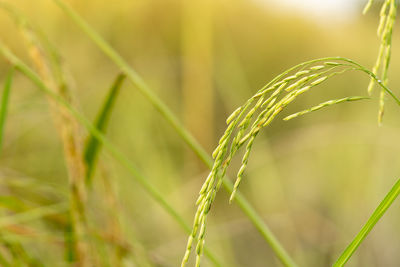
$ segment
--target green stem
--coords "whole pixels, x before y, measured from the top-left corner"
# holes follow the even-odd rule
[[[2,96],[1,104],[0,109],[0,152],[2,147],[3,142],[4,130],[5,126],[5,122],[7,114],[8,105],[10,92],[11,88],[14,70],[15,69],[11,69],[6,79]]]
[[[353,254],[376,224],[389,208],[400,193],[400,179],[399,179],[384,198],[365,224],[357,235],[340,256],[333,266],[338,267],[344,266],[345,264]]]
[[[172,126],[181,137],[192,150],[204,163],[208,168],[212,168],[213,162],[211,158],[203,148],[199,144],[193,136],[188,132],[171,111],[163,102],[148,86],[144,81],[129,65],[103,38],[99,35],[73,10],[62,1],[58,0],[54,0],[60,7],[92,40],[126,75],[127,77],[160,113]],[[240,207],[268,243],[269,243],[279,259],[285,259],[281,262],[286,266],[296,266],[287,264],[293,262],[281,245],[277,246],[275,245],[280,243],[274,236],[271,236],[271,232],[267,226],[262,220],[255,210],[243,196],[241,198],[237,198],[236,201]],[[233,189],[229,180],[225,179],[223,181],[225,189],[231,194]],[[271,240],[274,240],[274,244],[271,246]]]
[[[275,253],[278,258],[284,266],[290,266],[294,267],[298,265],[292,260],[290,256],[282,246],[278,240],[272,232],[256,212],[245,199],[243,195],[238,191],[234,198],[238,205],[253,223],[256,228],[267,242]],[[234,191],[233,190],[233,185],[230,180],[226,180],[223,184],[225,189],[230,192]]]
[[[136,179],[155,200],[171,215],[189,235],[192,229],[189,226],[179,214],[175,210],[163,197],[162,195],[149,181],[126,156],[107,139],[95,126],[73,107],[60,96],[49,89],[36,73],[32,70],[18,58],[8,49],[4,45],[0,44],[0,54],[4,55],[6,59],[10,61],[13,66],[31,80],[42,91],[51,97],[58,103],[64,106],[99,142],[103,144],[104,148],[133,175]],[[206,254],[215,266],[223,266],[220,262],[209,250],[205,250]]]

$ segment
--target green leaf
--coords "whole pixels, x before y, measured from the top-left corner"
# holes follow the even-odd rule
[[[124,80],[126,76],[123,74],[119,74],[112,85],[103,105],[98,114],[95,122],[95,126],[100,132],[105,133],[105,132],[110,115],[114,105],[113,105],[122,85]],[[86,165],[86,183],[89,184],[91,183],[97,160],[98,155],[101,148],[101,144],[95,136],[90,135],[87,140],[84,151],[84,158]]]
[[[2,96],[1,104],[0,109],[0,153],[2,147],[4,132],[6,118],[10,92],[13,78],[14,70],[12,67],[6,79]]]

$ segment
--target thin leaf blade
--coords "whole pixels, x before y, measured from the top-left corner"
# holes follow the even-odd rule
[[[109,118],[113,109],[114,104],[124,80],[125,80],[126,76],[125,74],[119,74],[114,81],[97,116],[95,123],[95,126],[100,132],[105,133],[105,132]],[[91,183],[97,160],[97,158],[101,148],[101,144],[95,136],[90,135],[87,140],[84,151],[84,158],[86,165],[86,185]]]
[[[386,212],[388,208],[392,205],[400,193],[400,178],[397,181],[378,206],[365,224],[353,240],[344,251],[340,256],[333,266],[334,267],[340,267],[345,265],[345,264],[350,258],[370,232],[376,224]]]
[[[3,141],[5,125],[6,118],[7,116],[8,104],[10,96],[11,87],[12,85],[14,72],[14,68],[12,68],[9,72],[6,79],[2,96],[0,111],[0,152],[1,152]]]

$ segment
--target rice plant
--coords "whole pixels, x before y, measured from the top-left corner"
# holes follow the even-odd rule
[[[377,34],[380,40],[380,46],[377,59],[372,71],[375,75],[379,75],[386,86],[388,82],[388,73],[391,55],[392,39],[392,34],[397,12],[397,8],[398,2],[395,0],[385,0],[382,5],[380,12],[380,18],[378,27]],[[378,122],[381,123],[383,118],[384,110],[384,99],[385,95],[383,90],[381,90],[380,95],[379,107]],[[368,12],[374,0],[370,0],[365,7],[363,11],[364,14]],[[371,94],[373,90],[374,82],[372,79],[368,87],[368,93]]]
[[[378,123],[382,122],[386,94],[400,106],[400,99],[388,87],[388,73],[391,56],[393,30],[396,17],[397,0],[383,0],[378,29],[380,47],[375,65],[371,71],[353,60],[343,57],[327,57],[306,61],[292,67],[278,75],[237,108],[226,120],[227,126],[210,158],[206,151],[180,121],[177,116],[131,64],[129,60],[124,58],[71,7],[62,0],[53,0],[69,21],[73,22],[116,67],[115,79],[104,98],[93,123],[81,111],[75,97],[74,84],[66,67],[57,46],[53,46],[45,34],[11,4],[0,2],[0,6],[18,27],[24,41],[24,46],[33,66],[32,67],[0,40],[0,54],[6,59],[8,72],[4,85],[0,109],[0,150],[3,143],[11,92],[15,78],[25,77],[33,83],[47,98],[63,150],[64,163],[67,171],[68,185],[65,195],[57,191],[55,196],[42,188],[38,191],[47,201],[22,201],[18,195],[0,200],[12,213],[0,216],[0,229],[6,229],[37,221],[42,223],[43,233],[52,225],[57,233],[49,232],[50,238],[57,239],[51,244],[60,244],[66,264],[74,266],[131,266],[126,263],[132,259],[134,266],[164,266],[157,258],[147,252],[144,244],[126,236],[125,230],[120,222],[122,215],[121,200],[116,192],[117,180],[110,176],[105,162],[100,159],[103,149],[106,155],[121,165],[152,200],[189,236],[181,263],[182,267],[187,265],[194,246],[195,248],[195,266],[199,267],[204,253],[212,266],[226,266],[217,253],[205,246],[207,219],[217,194],[222,186],[230,195],[229,202],[235,202],[284,266],[297,266],[296,262],[245,197],[238,190],[248,167],[251,153],[261,130],[270,126],[276,118],[301,96],[312,92],[334,78],[350,72],[360,72],[369,77],[368,96],[348,96],[324,101],[311,107],[284,117],[285,122],[339,104],[357,101],[370,101],[373,87],[377,85],[380,89]],[[146,173],[106,135],[113,111],[117,105],[118,97],[126,88],[125,79],[131,83],[132,88],[137,89],[197,157],[209,168],[209,172],[200,190],[196,203],[197,208],[191,228],[179,211],[157,187]],[[29,253],[35,250],[26,249],[22,241],[13,239],[4,231],[0,231],[0,264],[4,266],[46,266],[45,260]],[[357,235],[333,265],[343,267],[400,193],[400,184],[398,180]],[[243,149],[243,154],[234,184],[227,175],[228,168],[232,163],[234,158]],[[100,212],[96,215],[89,203],[101,199],[95,206]],[[374,3],[370,0],[364,10],[365,14]],[[32,184],[23,185],[26,192]],[[208,46],[207,54],[212,50]],[[99,217],[106,219],[97,221]]]
[[[277,115],[299,96],[335,76],[352,70],[364,72],[400,105],[400,101],[373,73],[354,61],[344,58],[325,58],[304,62],[286,71],[267,84],[228,117],[226,121],[228,126],[221,138],[217,147],[213,152],[214,164],[200,191],[196,204],[198,206],[193,224],[192,232],[188,240],[185,254],[181,266],[186,265],[194,242],[196,244],[196,266],[200,266],[200,260],[205,242],[206,222],[207,216],[217,193],[220,188],[228,167],[237,151],[245,145],[245,151],[240,168],[237,175],[230,201],[234,199],[237,190],[247,166],[252,147],[257,136],[261,129],[270,125]],[[326,107],[345,102],[366,99],[366,97],[355,96],[336,100],[330,100],[309,109],[288,116],[283,120],[288,120]]]
[[[397,11],[397,0],[385,0],[382,6],[380,14],[380,22],[378,28],[378,32],[381,42],[377,60],[372,72],[351,60],[344,58],[333,58],[319,59],[302,63],[282,73],[267,84],[228,117],[226,121],[228,126],[213,153],[214,163],[210,172],[200,190],[196,204],[198,208],[195,215],[191,234],[188,239],[185,254],[182,261],[182,267],[187,263],[194,243],[196,243],[196,260],[195,267],[199,266],[205,241],[206,225],[206,219],[217,192],[220,188],[228,167],[233,157],[240,148],[245,145],[245,150],[230,199],[230,203],[233,199],[244,174],[255,139],[262,128],[270,125],[275,117],[300,95],[336,75],[352,70],[361,71],[369,75],[371,80],[367,90],[370,95],[375,83],[381,85],[379,117],[377,122],[381,123],[384,110],[384,97],[387,92],[400,105],[399,99],[386,87],[388,82],[388,70],[390,61],[392,33]],[[336,100],[329,100],[303,111],[288,116],[283,120],[289,120],[325,107],[344,102],[362,100],[368,97],[348,97]],[[334,266],[341,266],[350,258],[351,254],[344,261],[341,257]],[[379,80],[376,75],[381,66],[383,60],[382,75],[383,81]],[[374,1],[370,0],[362,13],[366,13]],[[356,243],[355,248],[363,241],[363,237]],[[293,265],[287,262],[283,260],[284,265]],[[397,197],[398,191],[392,195]],[[392,192],[396,191],[395,186]]]

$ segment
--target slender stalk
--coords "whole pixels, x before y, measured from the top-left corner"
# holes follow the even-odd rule
[[[204,163],[210,170],[212,168],[213,162],[211,158],[195,139],[183,126],[172,112],[164,103],[148,86],[145,82],[113,48],[99,35],[73,10],[61,0],[54,0],[64,12],[82,29],[103,52],[125,73],[127,77],[151,103],[170,124],[192,150]],[[278,242],[275,237],[270,236],[271,231],[247,200],[243,197],[235,199],[239,206],[268,243],[272,240]],[[270,246],[278,256],[279,255],[285,255],[285,261],[281,263],[288,265],[286,264],[294,261],[288,257],[288,253],[284,250],[282,246]],[[224,188],[231,194],[233,189],[231,182],[227,179],[223,179]],[[281,250],[276,251],[278,248]]]
[[[373,213],[357,235],[340,256],[333,266],[338,267],[344,266],[345,264],[353,254],[363,241],[376,224],[396,199],[400,193],[400,178],[397,181]]]
[[[9,100],[9,96],[11,88],[14,70],[15,69],[11,69],[8,75],[7,75],[5,83],[1,101],[0,112],[0,153],[2,147],[4,134],[5,122],[7,114],[8,104]]]
[[[275,253],[278,258],[284,266],[290,266],[294,267],[298,265],[292,260],[292,259],[269,228],[255,211],[245,199],[243,195],[238,191],[235,196],[235,200],[239,206],[247,216],[253,223],[256,228],[261,234],[262,236],[267,242]],[[233,190],[233,184],[228,180],[223,184],[224,188],[230,192],[234,191]]]
[[[0,53],[19,71],[32,81],[39,89],[50,97],[56,102],[61,105],[85,127],[90,133],[93,136],[99,141],[110,154],[113,157],[133,175],[139,183],[147,192],[154,199],[169,213],[188,234],[191,232],[191,228],[169,203],[165,200],[160,192],[150,183],[148,178],[144,176],[132,162],[116,147],[88,120],[65,100],[65,99],[48,88],[38,75],[18,58],[7,48],[2,44],[0,42]],[[205,250],[206,255],[215,266],[223,266],[220,262],[209,250]]]

